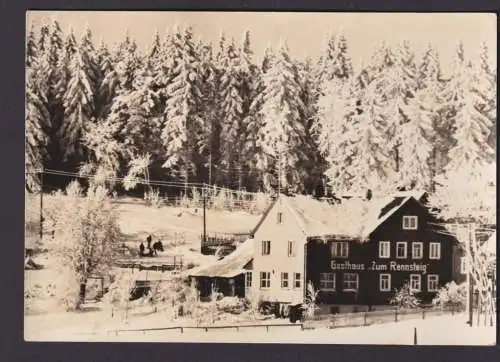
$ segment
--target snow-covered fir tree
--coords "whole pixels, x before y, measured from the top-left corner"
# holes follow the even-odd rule
[[[438,90],[438,80],[439,72],[435,63],[425,62],[418,70],[414,58],[414,54],[410,50],[409,42],[404,42],[400,49],[400,91],[396,95],[401,117],[400,126],[398,132],[400,136],[400,143],[398,147],[398,185],[410,189],[430,190],[432,183],[432,174],[429,162],[433,151],[432,140],[432,130],[437,115],[435,111],[436,100],[435,95]],[[422,88],[418,89],[419,83]]]
[[[305,134],[304,149],[307,156],[304,160],[304,164],[299,166],[305,170],[306,178],[304,181],[306,189],[316,194],[316,191],[325,193],[324,174],[326,167],[326,163],[319,147],[317,127],[318,121],[318,98],[320,94],[320,78],[321,70],[311,58],[307,58],[304,62],[299,62],[298,67],[301,91],[301,98],[304,105],[301,114],[301,118],[304,125]]]
[[[479,66],[476,66],[475,72],[476,71],[478,80],[476,88],[476,91],[481,99],[477,106],[479,111],[491,120],[491,125],[488,143],[492,149],[496,149],[497,140],[496,139],[496,126],[497,120],[496,116],[497,110],[497,97],[496,93],[497,89],[496,80],[497,75],[496,68],[493,68],[490,62],[489,51],[487,44],[483,42],[480,47],[480,59]]]
[[[124,40],[119,44],[115,54],[116,64],[115,68],[120,82],[120,89],[126,91],[133,89],[133,85],[138,71],[141,67],[142,61],[141,57],[137,49],[137,45],[134,39],[130,37],[127,30]]]
[[[48,112],[46,107],[45,94],[39,86],[44,83],[40,80],[43,76],[37,62],[37,50],[35,41],[32,34],[28,38],[26,56],[27,70],[26,74],[25,125],[26,129],[25,134],[25,157],[26,187],[30,190],[36,189],[39,185],[40,181],[38,171],[43,167],[47,152],[46,148],[48,141],[48,137],[46,133],[47,126],[50,121]]]
[[[327,175],[334,192],[394,191],[397,186],[442,190],[465,170],[478,176],[493,161],[496,144],[496,70],[490,59],[487,47],[482,44],[478,62],[471,64],[466,60],[462,45],[457,50],[455,66],[451,74],[442,74],[438,52],[431,45],[418,63],[409,42],[392,49],[386,43],[379,47],[371,59],[354,74],[347,41],[341,34],[329,37],[322,57],[299,62],[291,59],[284,46],[274,53],[269,46],[260,64],[254,61],[250,33],[246,31],[240,44],[222,34],[215,47],[201,40],[194,41],[190,31],[170,31],[163,37],[156,31],[149,46],[142,52],[129,34],[112,50],[103,42],[96,48],[89,29],[77,44],[71,28],[63,34],[56,20],[26,34],[26,168],[46,167],[71,171],[82,162],[89,172],[111,175],[123,174],[129,161],[138,154],[151,154],[151,178],[164,178],[168,172],[177,180],[197,181],[214,183],[235,188],[243,185],[253,192],[265,184],[268,190],[276,187],[279,178],[284,188],[288,183],[298,190],[312,192]],[[75,156],[64,161],[61,156]]]
[[[321,65],[322,70],[321,75],[321,82],[328,82],[335,79],[346,80],[353,76],[353,70],[352,61],[349,53],[347,41],[344,35],[340,34],[330,36],[326,43],[326,50],[321,59],[322,60]]]
[[[28,32],[26,38],[26,55],[25,64],[28,69],[32,66],[33,62],[38,56],[38,48],[33,24],[32,24],[29,31]]]
[[[450,150],[449,156],[451,160],[446,167],[447,171],[455,170],[467,167],[472,170],[476,167],[479,167],[492,160],[494,155],[494,151],[489,145],[487,141],[491,131],[492,123],[492,112],[486,107],[491,107],[492,100],[487,94],[487,90],[491,83],[487,77],[482,76],[482,72],[480,67],[473,67],[471,63],[466,60],[462,42],[458,46],[453,76],[453,80],[450,84],[452,90],[454,105],[456,112],[454,119],[455,127],[454,138],[456,143]]]
[[[240,51],[232,39],[225,47],[225,56],[221,58],[221,66],[224,70],[221,75],[219,93],[220,91],[221,123],[221,142],[220,146],[221,158],[221,165],[225,173],[227,183],[233,182],[233,185],[241,185],[242,167],[242,161],[239,156],[241,151],[240,147],[241,143],[240,139],[246,131],[243,124],[244,114],[242,93],[242,80],[240,70],[241,60]]]
[[[106,44],[102,40],[97,53],[97,64],[99,65],[101,78],[98,86],[99,86],[97,94],[96,109],[96,118],[100,120],[105,119],[108,115],[110,111],[114,97],[115,97],[119,84],[119,80],[112,57]]]
[[[66,37],[64,45],[64,51],[66,58],[68,65],[76,52],[77,50],[77,42],[72,28],[70,27],[68,36]]]
[[[449,149],[453,143],[452,136],[453,123],[449,114],[450,108],[443,91],[446,85],[446,81],[443,75],[440,64],[439,55],[431,43],[429,44],[418,66],[417,88],[415,94],[415,100],[414,105],[418,105],[417,112],[417,118],[421,116],[424,120],[431,120],[431,125],[430,129],[426,124],[426,138],[431,144],[431,153],[428,163],[431,181],[428,187],[431,192],[435,189],[435,178],[441,174],[445,165],[448,161],[448,155]]]
[[[245,183],[249,189],[255,190],[259,178],[259,174],[256,170],[254,162],[255,158],[252,156],[256,153],[255,144],[255,139],[250,128],[252,125],[252,105],[260,90],[258,85],[260,75],[258,67],[254,64],[250,30],[244,32],[240,53],[239,75],[241,79],[240,91],[242,99],[242,113],[243,117],[242,122],[242,133],[239,138],[240,140],[239,146],[241,150],[240,155],[241,168],[244,170],[240,174],[240,178],[237,184]]]
[[[301,117],[301,113],[304,106],[300,97],[300,82],[296,65],[290,57],[286,43],[282,42],[277,53],[273,56],[269,71],[263,77],[265,88],[263,95],[263,102],[261,110],[262,120],[262,127],[259,131],[259,145],[263,152],[261,156],[261,164],[264,171],[264,186],[268,189],[275,186],[290,187],[296,190],[303,190],[303,171],[297,167],[305,158],[304,149],[304,138],[305,132]]]
[[[195,155],[199,154],[201,135],[204,125],[203,119],[199,113],[202,96],[199,81],[199,59],[193,39],[191,28],[183,31],[177,30],[172,36],[172,48],[174,62],[171,69],[172,79],[171,83],[167,85],[167,99],[164,117],[164,123],[161,135],[165,152],[165,162],[163,166],[173,174],[187,181],[190,175],[196,174],[196,165],[194,161]]]
[[[94,46],[92,37],[92,33],[91,29],[87,25],[84,30],[79,46],[83,58],[85,58],[84,61],[87,64],[88,70],[87,72],[91,89],[95,96],[98,92],[99,86],[102,78],[100,64],[98,63],[97,52]],[[99,112],[95,112],[92,116],[96,117]],[[99,107],[94,107],[99,111]]]
[[[37,66],[40,74],[38,84],[40,95],[40,99],[44,102],[48,115],[47,121],[43,126],[48,137],[47,150],[48,154],[46,166],[50,167],[53,165],[60,167],[62,160],[62,152],[58,137],[59,131],[64,119],[64,106],[63,101],[66,90],[68,79],[67,75],[68,59],[65,54],[64,39],[64,35],[57,20],[53,20],[49,25],[42,27],[39,42],[39,61]]]
[[[252,173],[254,186],[254,190],[262,190],[264,185],[264,177],[267,167],[261,156],[263,143],[261,141],[261,134],[259,130],[263,127],[263,113],[261,112],[265,99],[265,89],[264,76],[270,69],[273,56],[272,50],[269,47],[265,50],[262,62],[259,67],[255,67],[254,73],[252,76],[252,83],[251,100],[245,121],[248,132],[245,146],[249,151],[249,162]]]
[[[356,113],[356,100],[353,93],[352,82],[347,82],[340,78],[335,80],[325,81],[322,86],[321,95],[318,101],[318,117],[317,121],[319,126],[318,137],[317,141],[320,152],[327,161],[327,169],[326,174],[329,180],[329,184],[336,193],[347,192],[350,188],[350,183],[351,173],[355,170],[349,171],[349,166],[352,149],[351,150],[352,135]]]
[[[65,118],[60,131],[61,147],[64,151],[65,158],[72,156],[84,156],[84,151],[81,145],[81,138],[85,128],[92,120],[92,116],[94,108],[94,95],[89,74],[89,65],[86,61],[86,56],[82,50],[78,49],[72,60],[70,67],[70,72],[72,76],[69,82],[67,90],[64,97],[65,114]]]

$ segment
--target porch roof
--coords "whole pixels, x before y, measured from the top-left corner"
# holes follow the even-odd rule
[[[207,266],[204,266],[193,269],[189,272],[189,276],[198,277],[208,277],[212,278],[216,277],[225,278],[231,278],[245,272],[244,268],[253,258],[253,249],[254,243],[253,239],[247,239],[246,241],[238,245],[236,249],[231,254],[216,262]]]

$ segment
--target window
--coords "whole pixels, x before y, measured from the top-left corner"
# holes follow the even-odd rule
[[[278,224],[282,224],[282,212],[278,212],[277,215],[277,222]]]
[[[410,289],[415,292],[420,292],[421,290],[421,275],[417,274],[411,274],[410,277]]]
[[[380,291],[390,291],[391,289],[391,275],[389,274],[380,274],[379,281],[379,285]]]
[[[289,288],[289,280],[288,273],[286,272],[282,272],[281,275],[281,287],[284,288]]]
[[[412,255],[413,259],[422,259],[423,257],[423,243],[421,242],[413,242],[412,245]]]
[[[265,289],[270,288],[270,272],[260,272],[260,287],[261,289]]]
[[[320,273],[320,290],[327,291],[333,291],[337,288],[336,287],[335,273]]]
[[[406,230],[417,230],[418,228],[418,217],[416,216],[403,216],[403,229]]]
[[[439,287],[439,276],[437,275],[428,275],[427,278],[427,287],[429,292],[433,292],[438,291]]]
[[[247,288],[251,288],[252,284],[252,273],[251,271],[247,271],[245,274],[245,287]]]
[[[382,258],[389,258],[390,256],[390,242],[388,241],[380,241],[379,244],[379,257]]]
[[[345,275],[344,273],[343,286],[343,290],[346,291],[356,291],[358,290],[359,282],[358,274],[354,273],[346,273]]]
[[[467,274],[467,269],[468,269],[467,265],[467,261],[466,257],[461,257],[460,260],[460,273],[463,274]]]
[[[407,242],[397,242],[396,245],[396,258],[403,259],[403,258],[407,258]]]
[[[429,258],[432,259],[440,259],[440,243],[430,243],[429,254]]]
[[[270,255],[271,241],[267,240],[266,241],[262,241],[262,248],[261,246],[262,251],[262,255]]]
[[[294,273],[294,288],[301,288],[301,273]]]
[[[332,242],[331,247],[332,257],[337,258],[347,258],[348,256],[348,252],[349,246],[348,242]]]
[[[294,257],[296,255],[295,252],[296,245],[295,241],[288,241],[288,257]]]

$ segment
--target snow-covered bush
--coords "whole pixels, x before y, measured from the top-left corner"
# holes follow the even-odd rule
[[[466,282],[458,285],[453,281],[448,283],[443,287],[439,290],[436,296],[432,301],[433,305],[443,307],[451,307],[459,309],[465,308],[467,300],[467,289]]]
[[[307,284],[305,301],[304,302],[302,308],[303,306],[303,315],[305,319],[306,320],[310,320],[314,317],[316,310],[318,310],[317,300],[319,292],[314,286],[310,280]]]
[[[405,283],[400,289],[395,291],[395,295],[393,297],[390,301],[390,304],[394,305],[398,308],[403,309],[417,309],[420,305],[420,300],[416,297],[414,293],[411,289],[409,283]]]
[[[114,275],[113,282],[109,286],[107,293],[103,296],[103,302],[116,308],[121,309],[126,308],[130,299],[132,293],[135,287],[135,282],[130,271],[121,271]]]
[[[144,201],[145,199],[147,205],[150,206],[158,208],[162,205],[162,199],[161,199],[159,190],[154,188],[151,188],[144,192]]]
[[[68,309],[78,309],[80,305],[84,301],[86,284],[88,279],[91,275],[101,275],[107,272],[112,264],[113,248],[119,241],[120,236],[116,211],[110,200],[106,190],[102,187],[90,187],[85,196],[83,196],[83,191],[77,183],[73,181],[66,190],[66,197],[63,202],[57,204],[58,211],[54,215],[54,221],[53,238],[50,243],[51,249],[60,260],[60,275],[66,279],[65,283],[67,294],[62,296],[66,303]]]

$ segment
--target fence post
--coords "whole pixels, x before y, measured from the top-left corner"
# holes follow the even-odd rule
[[[268,333],[269,331],[269,325],[266,325],[266,329]]]
[[[398,311],[399,310],[395,309],[395,322],[398,322]]]
[[[414,345],[417,345],[418,344],[417,339],[417,329],[418,328],[414,327]]]
[[[423,309],[422,312],[422,319],[425,319],[425,309]]]
[[[367,326],[367,313],[365,310],[364,315],[364,325]]]

